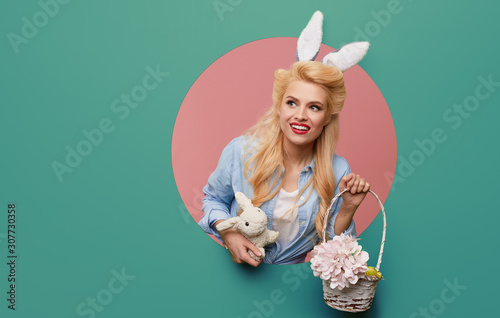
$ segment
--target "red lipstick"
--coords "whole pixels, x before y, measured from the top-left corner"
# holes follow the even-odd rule
[[[299,123],[294,122],[290,124],[291,129],[294,133],[302,135],[302,134],[306,134],[310,129],[311,128],[307,125]]]

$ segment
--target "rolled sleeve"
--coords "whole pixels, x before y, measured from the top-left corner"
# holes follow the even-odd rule
[[[220,236],[214,227],[214,223],[218,221],[230,218],[230,211],[232,202],[234,198],[233,179],[233,168],[235,158],[239,158],[240,154],[237,153],[237,138],[228,144],[224,149],[219,160],[217,167],[214,172],[210,175],[207,185],[204,187],[203,192],[205,196],[202,202],[202,210],[204,214],[198,224],[207,234],[211,234],[220,239]]]

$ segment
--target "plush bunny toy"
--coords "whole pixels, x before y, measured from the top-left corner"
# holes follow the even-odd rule
[[[252,258],[259,261],[264,257],[265,253],[264,246],[274,243],[278,238],[279,233],[276,231],[272,231],[267,228],[267,222],[268,220],[266,214],[260,209],[252,205],[251,200],[246,197],[243,193],[237,192],[235,195],[236,200],[242,209],[241,215],[226,220],[218,224],[216,227],[219,232],[232,228],[238,231],[258,247],[261,252],[262,256],[258,258],[252,251],[248,251]]]

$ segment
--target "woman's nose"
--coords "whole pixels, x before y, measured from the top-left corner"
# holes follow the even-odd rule
[[[296,119],[304,120],[308,118],[307,117],[306,108],[301,106],[302,107],[297,107],[295,115]]]

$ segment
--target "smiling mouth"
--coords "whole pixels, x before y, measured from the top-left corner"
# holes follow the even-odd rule
[[[310,129],[310,127],[306,125],[302,124],[294,123],[293,122],[290,126],[293,132],[297,134],[306,134]]]

